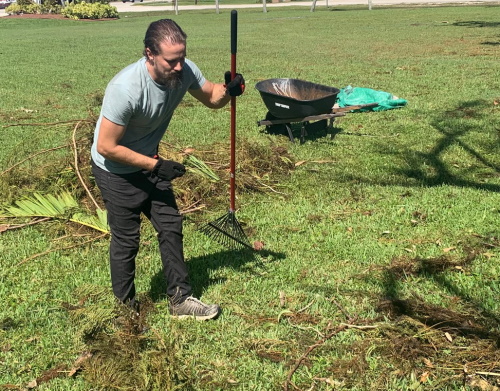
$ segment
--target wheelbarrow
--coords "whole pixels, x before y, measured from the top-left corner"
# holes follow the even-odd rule
[[[358,108],[376,105],[376,103],[368,105],[354,106],[342,108],[333,108],[340,90],[337,88],[314,83],[298,79],[282,78],[276,78],[274,79],[269,79],[258,82],[255,87],[259,92],[263,101],[267,108],[268,112],[265,119],[257,122],[259,126],[264,125],[269,129],[276,126],[282,128],[284,124],[292,143],[294,140],[291,123],[302,123],[300,141],[303,143],[307,134],[307,129],[311,121],[317,121],[321,127],[328,129],[333,129],[333,123],[336,117],[345,116],[348,111]]]
[[[299,118],[323,114],[330,113],[340,90],[336,88],[296,79],[270,79],[261,81],[256,84],[255,88],[259,91],[262,98],[271,115],[279,119]]]

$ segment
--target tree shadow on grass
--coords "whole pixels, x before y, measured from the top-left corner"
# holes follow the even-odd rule
[[[465,254],[462,259],[451,259],[445,256],[432,259],[408,259],[403,262],[393,260],[392,265],[386,269],[383,278],[385,308],[382,312],[391,313],[395,316],[409,316],[433,328],[458,331],[462,335],[494,340],[500,347],[500,335],[498,331],[500,324],[500,314],[490,310],[483,300],[476,297],[474,293],[456,283],[449,273],[454,271],[459,273],[475,260],[478,254],[485,252],[489,246],[498,248],[498,237],[495,233],[492,243],[484,243],[485,239],[481,238],[481,243],[474,243],[467,248],[466,243],[462,243]],[[470,138],[472,132],[479,132],[478,125],[483,119],[484,112],[491,107],[491,103],[482,100],[466,101],[452,109],[445,112],[431,120],[430,124],[440,135],[432,148],[425,152],[410,150],[399,152],[409,167],[397,169],[397,175],[417,180],[423,186],[437,186],[448,185],[478,189],[500,193],[500,185],[473,180],[477,177],[499,177],[500,165],[486,156],[494,156],[500,145],[498,141],[490,144],[483,143],[480,150],[466,141],[466,137]],[[408,299],[402,299],[401,288],[410,275],[428,279],[440,286],[445,292],[461,302],[466,313],[458,313],[451,310],[430,304],[416,295]],[[445,158],[451,147],[458,147],[474,164],[473,168],[456,168]],[[495,292],[494,282],[489,291]],[[496,300],[492,295],[489,300]],[[485,281],[485,289],[489,282]]]
[[[247,250],[235,251],[224,250],[188,259],[187,264],[194,297],[198,297],[202,296],[203,292],[211,285],[224,283],[225,277],[211,278],[211,272],[226,268],[243,272],[254,274],[258,276],[266,269],[266,265],[274,261],[285,259],[285,254],[266,250],[255,252]],[[161,268],[151,279],[150,291],[149,294],[153,302],[157,302],[166,299],[166,282]]]
[[[466,249],[466,255],[461,259],[454,259],[448,256],[444,256],[428,259],[417,258],[413,259],[402,257],[398,259],[394,259],[389,267],[385,268],[382,279],[385,290],[383,297],[378,309],[383,312],[391,318],[403,316],[408,316],[419,321],[429,327],[456,332],[462,335],[494,340],[500,348],[500,333],[498,332],[500,324],[500,315],[490,310],[468,290],[459,286],[453,282],[449,274],[454,272],[461,273],[470,266],[480,252],[485,249],[478,248],[472,249]],[[407,299],[402,299],[401,289],[406,279],[411,276],[429,279],[438,285],[447,293],[458,299],[462,304],[460,313],[454,311],[450,308],[430,304],[424,299],[415,294]],[[495,292],[492,285],[491,292]],[[498,242],[498,238],[494,239]]]
[[[500,185],[497,180],[500,176],[500,162],[493,160],[497,156],[500,149],[500,144],[499,140],[487,144],[478,138],[474,139],[475,145],[468,141],[474,133],[479,134],[483,129],[481,123],[486,116],[491,117],[492,103],[485,100],[473,100],[464,102],[431,118],[429,123],[436,131],[439,137],[433,146],[426,150],[416,150],[413,146],[409,148],[394,148],[388,149],[386,143],[380,145],[379,154],[392,155],[403,163],[390,171],[390,179],[361,177],[357,174],[346,174],[343,180],[355,183],[365,183],[384,186],[402,186],[411,187],[416,185],[430,187],[449,185],[457,187],[471,188],[493,192],[500,192]],[[456,162],[446,161],[450,148],[459,147],[461,154],[467,154],[469,159],[472,163],[467,166]],[[343,132],[337,123],[329,132],[332,139],[339,135],[363,137],[367,136],[376,137],[378,136],[355,132]],[[325,136],[324,130],[318,133],[310,135],[305,140],[313,140]],[[283,132],[283,129],[276,129],[275,132]],[[493,125],[490,120],[489,126]]]
[[[391,155],[402,163],[382,174],[384,178],[375,177],[371,178],[361,177],[357,174],[352,174],[345,176],[345,181],[385,186],[400,186],[407,187],[420,186],[433,187],[445,185],[483,190],[494,192],[500,192],[500,185],[497,180],[500,176],[500,163],[493,161],[491,157],[497,157],[500,149],[500,142],[498,141],[480,144],[481,150],[466,140],[474,133],[478,134],[483,129],[478,125],[485,115],[485,111],[491,111],[492,103],[484,100],[474,100],[465,102],[434,117],[428,123],[442,136],[437,139],[435,145],[426,150],[416,150],[415,147],[401,148],[392,147],[388,148],[386,143],[380,144],[378,154],[383,155]],[[462,154],[467,154],[469,159],[472,163],[468,166],[462,165],[460,161],[456,162],[447,161],[447,155],[452,147],[459,147]],[[489,178],[498,183],[488,183]],[[476,138],[475,140],[478,144],[482,141]],[[389,174],[392,179],[385,179],[389,176],[384,174]],[[356,134],[361,137],[367,134]],[[347,135],[352,135],[352,133],[341,133]]]
[[[478,28],[489,27],[496,28],[500,27],[500,22],[496,22],[478,21],[462,21],[460,22],[456,22],[451,24],[451,26],[466,27],[473,27]]]
[[[495,192],[500,192],[500,185],[479,182],[464,178],[466,173],[462,176],[453,173],[450,169],[450,164],[445,162],[443,157],[451,146],[458,146],[477,162],[482,168],[490,169],[490,176],[497,176],[500,172],[500,166],[486,158],[482,153],[461,138],[473,131],[477,131],[477,127],[473,122],[467,120],[479,119],[481,115],[480,110],[485,105],[484,101],[477,100],[463,103],[453,110],[447,111],[440,117],[434,119],[431,124],[442,136],[436,143],[434,147],[427,152],[418,152],[406,151],[405,160],[409,168],[397,170],[399,174],[415,179],[425,186],[440,186],[444,184],[456,186],[473,188]],[[498,146],[490,146],[493,155]]]
[[[459,22],[456,22],[450,25],[453,26],[463,27],[476,28],[496,28],[500,27],[500,22],[496,22],[476,21],[463,21]],[[487,45],[496,46],[500,45],[500,41],[484,41],[486,42],[481,42],[482,45]]]
[[[482,45],[496,46],[500,46],[500,40],[496,41],[489,41],[481,42]]]

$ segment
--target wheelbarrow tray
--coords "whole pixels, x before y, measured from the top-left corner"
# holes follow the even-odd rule
[[[255,87],[259,92],[270,114],[275,117],[283,119],[313,116],[330,113],[340,90],[334,87],[327,86],[297,79],[283,78],[269,79],[258,82]]]

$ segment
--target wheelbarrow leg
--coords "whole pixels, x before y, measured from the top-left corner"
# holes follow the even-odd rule
[[[330,138],[333,140],[337,134],[341,133],[342,129],[340,128],[339,128],[341,120],[340,117],[338,118],[331,118],[331,134]],[[337,124],[335,128],[333,125],[335,120],[337,120]]]
[[[305,136],[307,136],[307,132],[306,127],[308,123],[309,122],[304,122],[302,123],[301,132],[300,142],[302,145],[305,141]]]
[[[291,142],[293,143],[295,142],[292,131],[291,126],[292,125],[288,123],[286,124],[285,125],[286,128]]]
[[[333,126],[335,119],[333,116],[332,118],[330,118],[328,127],[327,128],[327,136],[329,132],[330,134],[330,139],[333,139],[334,137]]]

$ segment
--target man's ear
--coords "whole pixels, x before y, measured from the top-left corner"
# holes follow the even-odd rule
[[[149,48],[147,48],[145,49],[147,58],[149,62],[153,63],[154,59],[154,55],[153,54]]]

